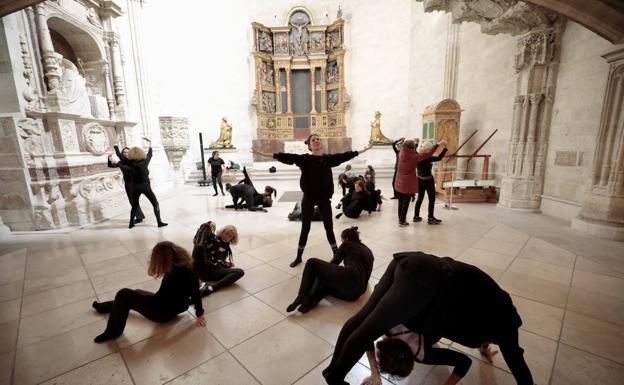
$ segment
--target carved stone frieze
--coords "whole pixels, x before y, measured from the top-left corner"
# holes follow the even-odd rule
[[[423,3],[425,12],[441,11],[450,12],[454,23],[475,22],[481,25],[481,32],[494,35],[502,33],[516,35],[527,32],[532,29],[551,25],[557,16],[539,7],[517,0],[415,0]]]
[[[27,103],[25,107],[26,111],[42,111],[42,105],[39,93],[36,88],[32,63],[27,43],[23,35],[19,34],[19,39],[21,50],[22,60],[24,68],[23,75],[26,86],[22,94]]]
[[[34,164],[34,156],[40,156],[44,154],[43,138],[44,128],[42,121],[29,118],[25,118],[17,120],[18,135],[22,138],[23,144],[23,149],[28,155],[26,155],[26,164]]]
[[[544,65],[549,64],[555,57],[557,47],[556,43],[558,30],[553,28],[545,28],[532,31],[528,33],[517,41],[515,57],[515,68],[518,73],[524,67],[537,64]]]
[[[97,156],[105,154],[111,147],[111,142],[107,130],[98,123],[96,122],[92,122],[84,125],[82,131],[82,135],[83,141],[87,150],[94,155],[98,155]]]
[[[76,186],[77,191],[81,197],[89,201],[101,199],[106,195],[109,194],[123,191],[124,187],[123,176],[119,173],[112,174],[85,179]]]

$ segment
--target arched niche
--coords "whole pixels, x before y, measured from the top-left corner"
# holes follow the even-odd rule
[[[304,13],[306,14],[309,20],[309,22],[310,26],[315,24],[313,19],[312,14],[306,7],[300,6],[299,6],[292,8],[288,13],[285,22],[286,25],[289,25],[294,14],[299,12]]]
[[[98,62],[104,60],[106,56],[101,36],[95,37],[89,32],[65,19],[59,17],[53,16],[47,19],[48,28],[63,37],[69,44],[78,58],[85,62]]]

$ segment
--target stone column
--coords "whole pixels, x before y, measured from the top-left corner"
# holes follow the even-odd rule
[[[286,78],[287,98],[287,104],[288,102],[287,109],[287,113],[292,113],[292,105],[291,84],[291,71],[290,67],[286,67]]]
[[[159,117],[159,121],[161,133],[161,140],[165,151],[169,160],[170,164],[173,168],[175,177],[175,184],[184,183],[184,177],[180,171],[180,165],[186,152],[190,147],[190,142],[188,133],[189,129],[189,121],[187,118],[179,117]]]
[[[113,120],[116,118],[115,113],[115,105],[114,94],[112,90],[110,78],[110,68],[108,63],[105,63],[103,69],[103,74],[105,85],[105,94],[107,101],[107,103],[111,120]]]
[[[327,94],[326,85],[326,62],[321,63],[320,83],[321,81],[321,112],[327,112],[327,97],[326,92]]]
[[[275,91],[276,113],[281,115],[282,111],[282,100],[281,95],[280,74],[280,68],[278,67],[274,67],[274,83]]]
[[[119,44],[119,38],[117,34],[113,32],[106,32],[107,43],[109,44],[112,67],[113,82],[114,94],[116,98],[116,113],[118,114],[125,111],[126,103],[126,95],[124,81],[123,69],[121,59],[121,54]]]
[[[591,178],[582,208],[577,218],[572,221],[572,228],[602,238],[620,241],[624,241],[624,45],[618,45],[610,52],[602,56],[610,63],[610,68],[595,151]]]
[[[316,67],[312,66],[310,68],[311,89],[311,113],[316,113],[316,96],[315,71]]]
[[[48,90],[49,93],[54,94],[60,92],[60,85],[61,71],[60,66],[62,55],[55,52],[52,41],[49,29],[48,30],[45,6],[41,4],[35,5],[35,13],[38,35],[44,66],[45,76],[47,80]]]
[[[562,21],[551,27],[534,29],[518,39],[515,57],[515,67],[517,75],[517,94],[514,102],[511,135],[505,176],[503,176],[499,204],[503,207],[518,209],[539,210],[545,170],[545,163],[555,92],[560,53],[561,42],[564,26]]]
[[[455,99],[458,66],[459,60],[459,36],[461,24],[454,24],[452,21],[452,16],[448,16],[447,40],[445,60],[445,69],[443,95],[444,98]]]

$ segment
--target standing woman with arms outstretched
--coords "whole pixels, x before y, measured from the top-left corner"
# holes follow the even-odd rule
[[[302,204],[302,224],[298,247],[297,256],[290,266],[294,267],[301,263],[310,228],[315,205],[317,205],[322,218],[327,238],[335,255],[338,249],[333,231],[332,213],[330,200],[334,191],[333,177],[331,168],[351,159],[368,150],[370,145],[359,151],[351,151],[335,154],[323,154],[321,139],[317,134],[311,134],[305,142],[312,154],[272,153],[265,153],[252,148],[252,153],[266,157],[271,157],[282,163],[298,166],[301,170],[300,186],[303,193]]]
[[[151,140],[146,137],[142,138],[149,143],[149,149],[146,155],[142,147],[134,147],[129,150],[128,155],[128,165],[119,164],[122,170],[127,167],[132,175],[133,182],[132,193],[132,199],[131,204],[132,206],[130,218],[129,228],[133,228],[135,224],[134,220],[139,206],[139,199],[141,194],[144,194],[152,204],[159,228],[169,224],[162,222],[160,215],[159,203],[154,193],[151,188],[148,166],[152,156]]]

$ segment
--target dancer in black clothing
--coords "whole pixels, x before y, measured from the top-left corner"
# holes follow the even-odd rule
[[[399,197],[395,188],[395,184],[397,173],[398,164],[399,158],[399,154],[402,143],[406,139],[403,137],[392,143],[392,147],[395,154],[395,164],[393,178],[392,182],[393,190],[393,197],[390,198],[393,199],[398,199]]]
[[[448,257],[440,258],[420,252],[396,253],[365,306],[345,323],[339,335],[331,363],[323,372],[328,385],[344,385],[344,377],[366,350],[372,351],[374,341],[395,326],[402,324],[411,330],[421,331],[427,335],[443,337],[468,347],[479,347],[487,343],[497,343],[507,364],[519,385],[533,385],[532,376],[523,357],[523,351],[518,342],[518,330],[522,322],[508,294],[489,276],[474,266],[457,261]]]
[[[127,156],[130,149],[125,146],[121,152],[116,144],[114,148],[116,154],[120,162],[113,162],[112,157],[112,152],[109,152],[107,161],[108,167],[112,168],[120,168],[124,180],[124,185],[125,189],[130,205],[132,205],[132,188],[133,184],[132,175],[128,168],[122,168],[118,165],[121,163],[126,164],[128,163]],[[145,217],[139,205],[137,209],[136,216],[134,222],[136,224],[141,222]]]
[[[442,221],[434,217],[435,195],[435,182],[432,173],[432,169],[433,163],[441,160],[447,152],[446,146],[439,154],[434,156],[433,154],[419,161],[416,166],[418,173],[418,197],[416,203],[413,221],[418,222],[423,221],[419,214],[421,206],[426,191],[428,200],[428,224],[440,224]],[[420,145],[419,153],[427,153],[433,146],[431,142],[425,141]]]
[[[122,170],[126,169],[132,176],[133,183],[132,190],[132,197],[131,204],[132,206],[130,218],[129,228],[133,228],[135,224],[134,220],[139,207],[139,199],[141,194],[145,195],[152,205],[157,220],[158,228],[169,225],[161,220],[158,200],[151,188],[148,166],[152,156],[151,140],[145,137],[143,139],[149,143],[149,149],[147,155],[141,147],[134,147],[129,150],[128,155],[128,164],[118,164]]]
[[[218,196],[217,183],[220,188],[223,196],[225,194],[223,190],[222,179],[221,181],[223,171],[223,167],[225,163],[220,157],[219,151],[212,151],[212,155],[207,161],[211,167],[211,176],[212,182],[215,192],[214,196]]]
[[[358,218],[363,211],[366,210],[370,212],[374,210],[371,209],[371,200],[370,193],[366,190],[364,182],[358,179],[355,183],[355,190],[349,193],[343,197],[339,206],[342,207],[342,213],[337,214],[335,218],[339,219],[343,214],[350,218]]]
[[[314,308],[322,298],[328,295],[347,301],[356,301],[366,290],[373,266],[374,257],[370,249],[361,243],[357,226],[343,230],[341,237],[342,244],[330,263],[316,258],[311,258],[306,261],[298,294],[294,301],[287,307],[287,311],[291,312],[298,308],[299,312],[305,313]],[[339,266],[342,261],[345,266]]]
[[[320,137],[312,133],[305,142],[312,154],[271,153],[265,153],[252,148],[252,152],[258,155],[266,157],[272,157],[282,163],[298,166],[301,170],[300,186],[303,193],[302,206],[302,225],[298,245],[297,257],[289,266],[294,267],[301,263],[310,228],[312,214],[316,204],[322,217],[327,239],[335,255],[338,249],[333,231],[332,213],[330,200],[334,191],[334,187],[331,168],[339,165],[370,149],[370,145],[366,147],[360,152],[352,151],[336,154],[322,154],[322,145]]]
[[[378,353],[376,358],[374,350],[370,350],[366,352],[372,375],[363,380],[362,385],[382,385],[380,372],[390,374],[393,378],[398,379],[406,377],[412,372],[415,361],[424,364],[453,366],[454,370],[443,385],[455,385],[466,375],[472,363],[471,359],[464,354],[454,350],[435,346],[440,338],[415,332],[403,325],[399,325],[389,330],[381,341],[376,344]],[[491,362],[491,357],[498,352],[492,351],[487,344],[480,349],[481,353]]]
[[[344,197],[347,193],[352,192],[354,188],[354,184],[357,179],[357,177],[351,177],[346,174],[347,173],[343,173],[339,175],[338,180],[339,186],[340,186],[342,190],[342,194]]]
[[[263,207],[271,207],[273,202],[272,195],[276,197],[277,191],[274,187],[266,185],[263,194],[259,194],[255,188],[249,176],[245,167],[243,169],[244,179],[233,185],[226,183],[226,189],[232,196],[233,204],[224,206],[227,208],[242,209],[246,208],[250,211],[257,211],[268,212]]]
[[[186,311],[190,304],[194,305],[198,326],[205,327],[206,323],[200,295],[198,280],[191,270],[192,262],[187,250],[168,241],[156,243],[152,251],[148,270],[148,274],[156,278],[163,277],[159,290],[155,293],[137,289],[135,290],[125,288],[118,291],[113,301],[99,302],[95,301],[92,305],[95,310],[100,313],[110,313],[106,329],[103,333],[94,338],[94,342],[100,343],[120,336],[123,332],[130,310],[135,310],[152,321],[162,323],[172,320],[179,314]]]
[[[192,255],[194,272],[200,280],[205,282],[203,286],[200,290],[201,296],[206,296],[222,288],[234,283],[244,275],[244,271],[238,268],[234,268],[234,264],[230,244],[236,245],[238,241],[238,235],[236,227],[232,225],[228,225],[222,228],[217,232],[215,223],[210,221],[201,225],[193,239],[194,246]],[[214,282],[209,285],[208,282]]]

